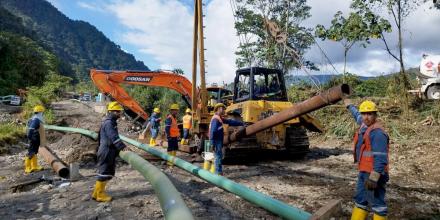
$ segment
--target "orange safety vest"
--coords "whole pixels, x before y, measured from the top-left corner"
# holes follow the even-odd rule
[[[372,151],[371,141],[370,136],[371,131],[377,129],[379,129],[388,136],[380,123],[377,122],[372,125],[368,127],[363,136],[363,142],[360,149],[360,161],[358,161],[358,167],[359,171],[363,171],[369,173],[373,171],[374,163],[374,156],[375,152]],[[359,132],[360,134],[362,128],[367,125],[362,124],[358,132],[356,132],[354,137],[353,154],[355,160],[356,162],[356,146],[359,140]],[[388,164],[389,162],[389,141],[387,144],[387,152]],[[389,165],[387,164],[385,168],[385,172],[389,172]]]
[[[191,115],[185,115],[183,118],[183,128],[186,129],[190,129],[192,126],[192,121],[191,123],[192,117]]]
[[[223,127],[223,121],[221,117],[218,115],[216,114],[215,113],[211,119],[209,126],[208,135],[209,133],[209,139],[211,139],[211,135],[210,137],[211,131],[210,133],[211,129],[211,124],[213,120],[218,120],[222,125]]]
[[[171,115],[169,115],[168,118],[170,118],[172,123],[171,122],[170,133],[170,137],[179,137],[180,135],[180,133],[176,119]]]

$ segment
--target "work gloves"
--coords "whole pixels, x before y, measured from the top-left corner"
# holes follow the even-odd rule
[[[374,171],[372,171],[369,176],[369,177],[365,182],[364,184],[366,189],[369,190],[373,190],[377,188],[378,181],[380,177],[380,174]]]
[[[344,105],[347,109],[350,105],[352,105],[353,104],[351,100],[347,98],[345,98],[343,99]]]

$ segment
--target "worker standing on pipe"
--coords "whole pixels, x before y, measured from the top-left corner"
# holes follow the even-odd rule
[[[223,124],[227,124],[231,126],[243,126],[243,123],[239,121],[223,118],[224,112],[225,114],[226,107],[223,103],[219,103],[215,105],[214,110],[215,113],[212,118],[209,127],[209,135],[211,146],[215,147],[214,148],[215,154],[215,162],[214,160],[215,168],[215,173],[219,175],[223,175],[222,167],[223,149],[223,141],[224,135]]]
[[[117,128],[117,121],[121,116],[123,108],[119,103],[115,102],[110,102],[107,108],[108,112],[107,116],[104,120],[101,125],[98,138],[99,144],[99,148],[97,153],[98,161],[98,175],[94,190],[92,196],[92,198],[99,202],[108,202],[112,200],[112,197],[111,197],[105,193],[106,184],[115,174],[116,158],[120,151],[126,149],[126,145],[122,141],[119,136]]]
[[[167,153],[171,156],[176,156],[176,155],[178,148],[178,138],[180,137],[180,133],[177,122],[177,116],[179,109],[179,108],[178,104],[172,104],[170,107],[170,113],[167,117],[166,121],[165,122],[165,132],[168,144]],[[167,163],[171,168],[173,165],[173,163],[168,161]]]
[[[42,170],[42,167],[38,165],[38,160],[37,155],[40,145],[40,135],[39,131],[44,122],[43,115],[45,108],[41,105],[36,105],[33,110],[34,114],[28,122],[27,131],[27,137],[29,141],[29,145],[28,152],[25,158],[25,173],[29,173]]]
[[[185,112],[186,114],[183,118],[183,137],[181,141],[181,145],[188,144],[189,132],[192,126],[192,120],[191,109],[187,108]]]
[[[389,179],[389,137],[380,123],[377,119],[377,109],[375,103],[367,100],[361,103],[358,111],[349,99],[344,99],[344,103],[360,127],[354,138],[354,160],[358,165],[359,172],[355,197],[354,195],[355,205],[352,214],[351,220],[365,220],[368,215],[368,207],[369,205],[374,213],[373,220],[383,220],[387,219],[387,206],[385,200],[386,184]]]
[[[156,107],[155,109],[154,107],[153,113],[150,118],[149,121],[150,125],[150,136],[151,134],[150,141],[150,146],[156,146],[156,140],[158,136],[160,128],[160,124],[161,120],[160,115],[160,109]]]

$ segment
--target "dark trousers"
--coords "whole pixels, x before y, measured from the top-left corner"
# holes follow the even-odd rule
[[[171,137],[166,141],[168,141],[168,145],[167,152],[173,151],[177,151],[178,149],[178,138],[176,137]]]
[[[98,161],[97,165],[98,167],[98,178],[97,176],[98,181],[107,181],[111,179],[112,179],[115,174],[116,160],[116,158],[118,154],[119,153],[117,149],[113,147],[101,146],[100,146],[97,153]]]
[[[30,158],[37,154],[39,149],[40,141],[41,140],[30,140],[29,142],[29,146],[27,150],[28,150],[27,156]]]

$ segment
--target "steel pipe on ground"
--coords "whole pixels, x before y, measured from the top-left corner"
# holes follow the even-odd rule
[[[157,168],[142,158],[138,155],[132,152],[126,151],[121,151],[119,154],[120,157],[131,165],[135,169],[141,173],[144,177],[144,178],[150,182],[157,195],[162,209],[165,217],[165,219],[172,219],[176,220],[181,219],[194,219],[193,215],[186,205],[180,194],[165,174],[164,174]]]
[[[39,152],[47,163],[50,164],[53,169],[57,174],[59,176],[63,178],[69,178],[70,171],[69,170],[59,158],[54,154],[52,152],[48,147],[42,146],[40,147],[38,152]]]
[[[243,130],[233,133],[228,136],[225,136],[224,143],[225,145],[232,142],[236,141],[243,137],[252,135],[267,129],[283,123],[292,119],[311,112],[324,107],[328,105],[333,104],[341,100],[345,96],[349,95],[351,92],[350,86],[346,84],[343,84],[338,86],[333,87],[326,91],[302,102],[294,104],[293,106],[269,117],[259,121],[253,124],[248,126]]]
[[[128,152],[122,151],[119,155],[122,159],[129,163],[132,167],[141,173],[144,177],[144,178],[150,182],[158,197],[163,212],[166,219],[171,219],[175,220],[180,219],[194,219],[192,214],[181,197],[180,194],[169,179],[158,169],[136,154],[132,152],[126,151]],[[68,132],[73,132],[82,134],[96,140],[99,135],[95,132],[84,129],[78,128],[63,127],[50,125],[46,125],[45,128],[47,129]]]
[[[208,182],[234,194],[246,200],[271,212],[286,219],[292,219],[303,220],[310,219],[312,214],[298,208],[294,207],[272,198],[264,194],[255,191],[243,185],[237,183],[224,177],[213,174],[201,168],[183,160],[169,155],[147,145],[121,135],[120,134],[121,139],[125,142],[137,147],[151,154],[161,158],[167,161],[173,162],[176,166],[203,179]],[[78,132],[85,135],[97,134],[95,132],[91,132],[87,130],[78,128],[73,129],[64,127],[54,126],[50,126],[48,129],[56,130]]]
[[[135,146],[145,151],[163,159],[174,163],[178,167],[201,178],[208,182],[234,194],[273,213],[286,219],[304,220],[309,219],[312,215],[305,211],[282,202],[259,192],[257,192],[243,185],[237,183],[222,176],[213,174],[199,167],[176,157],[171,156],[156,149],[121,135],[120,137],[123,141]]]

